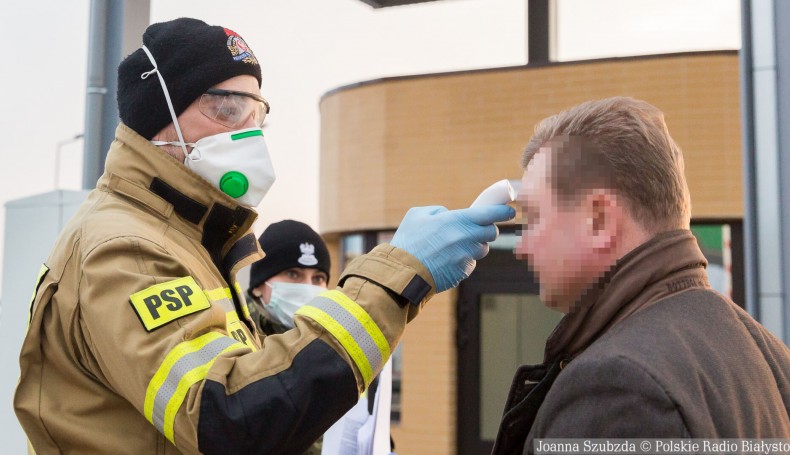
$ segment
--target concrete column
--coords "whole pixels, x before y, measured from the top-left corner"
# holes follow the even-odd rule
[[[790,176],[790,130],[783,126],[790,125],[790,49],[783,45],[790,37],[790,3],[776,0],[742,0],[742,26],[743,40],[741,56],[745,204],[744,227],[745,240],[746,300],[747,309],[768,329],[787,343],[790,339],[790,313],[787,309],[787,291],[790,287],[790,271],[786,258],[790,258],[790,205],[790,180],[781,176]]]

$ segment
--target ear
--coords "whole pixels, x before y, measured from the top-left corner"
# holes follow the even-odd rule
[[[590,192],[586,198],[587,212],[586,228],[593,248],[597,250],[610,250],[614,248],[617,242],[617,237],[621,220],[623,213],[622,201],[613,190],[597,189]]]

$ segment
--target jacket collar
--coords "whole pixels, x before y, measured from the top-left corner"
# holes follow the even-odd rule
[[[616,263],[612,269],[587,289],[574,310],[563,318],[547,340],[544,361],[549,362],[563,356],[576,356],[617,323],[638,311],[666,297],[694,288],[710,288],[705,271],[707,262],[699,248],[696,239],[689,230],[676,230],[660,234],[628,253]]]
[[[104,173],[97,183],[97,188],[119,194],[152,211],[186,235],[198,241],[205,247],[214,263],[226,278],[232,277],[241,268],[264,256],[250,228],[258,215],[255,211],[241,205],[182,164],[176,161],[124,124],[120,124],[116,130],[116,139],[112,144],[107,155]]]

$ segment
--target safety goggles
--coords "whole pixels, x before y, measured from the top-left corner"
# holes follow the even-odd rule
[[[213,88],[209,88],[201,97],[199,101],[199,111],[209,118],[229,128],[237,128],[245,123],[251,115],[257,126],[262,127],[266,116],[270,110],[269,104],[263,97],[250,93]]]

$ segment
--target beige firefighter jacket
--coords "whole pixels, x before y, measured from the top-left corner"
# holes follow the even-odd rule
[[[31,307],[30,323],[20,356],[21,377],[14,399],[16,414],[37,453],[121,454],[222,453],[297,453],[304,450],[354,404],[387,360],[406,326],[433,293],[432,276],[411,254],[385,244],[352,262],[341,277],[338,289],[327,291],[296,313],[294,330],[268,337],[257,334],[235,276],[239,269],[263,257],[251,228],[255,215],[122,124],[108,154],[104,175],[62,233],[42,269]]]

